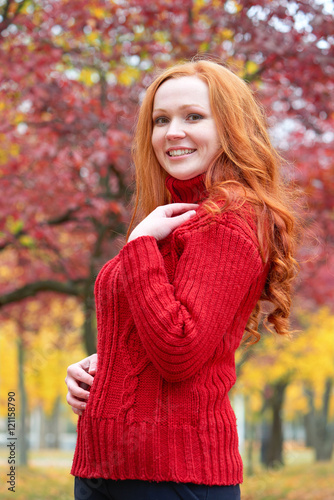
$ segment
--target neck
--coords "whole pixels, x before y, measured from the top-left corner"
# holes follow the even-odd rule
[[[193,178],[186,180],[180,180],[173,177],[169,175],[166,179],[166,186],[171,195],[172,202],[177,203],[198,203],[204,200],[207,196],[205,185],[205,172]]]

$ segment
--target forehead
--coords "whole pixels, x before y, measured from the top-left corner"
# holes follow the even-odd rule
[[[169,106],[188,105],[197,104],[204,107],[210,107],[209,90],[208,85],[201,79],[195,76],[187,76],[183,77],[170,79],[161,84],[161,85],[156,92],[153,105],[154,108],[159,108]]]

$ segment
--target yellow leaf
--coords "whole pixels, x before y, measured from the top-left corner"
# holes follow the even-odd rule
[[[194,0],[193,2],[193,6],[192,8],[193,12],[195,15],[199,13],[202,8],[205,7],[206,3],[206,1],[204,0]]]
[[[17,219],[16,220],[13,216],[9,216],[6,221],[6,227],[12,234],[16,234],[20,232],[21,231],[23,227],[23,223],[21,220]]]
[[[90,86],[94,85],[98,79],[98,74],[95,70],[88,68],[83,68],[81,72],[79,77],[78,80],[85,84],[85,85]]]
[[[200,44],[199,51],[200,52],[206,52],[208,51],[210,46],[208,42],[203,42]]]
[[[156,31],[153,35],[154,40],[162,44],[165,44],[168,40],[169,38],[167,33],[163,31]]]
[[[4,150],[0,150],[0,165],[5,165],[8,161],[8,155]]]
[[[92,15],[98,19],[104,19],[102,18],[106,17],[106,13],[102,8],[98,7],[91,7],[89,10]]]
[[[20,151],[20,146],[18,144],[12,143],[9,147],[9,152],[12,157],[17,157],[19,155]]]
[[[228,40],[230,40],[232,37],[233,39],[234,31],[230,29],[225,28],[221,30],[220,33],[223,39]]]
[[[34,240],[31,236],[27,235],[24,235],[19,238],[20,243],[25,247],[31,248],[32,247],[35,245],[35,241]]]
[[[235,1],[233,2],[237,13],[238,13],[243,9],[243,5],[242,4],[237,2],[238,1]]]
[[[118,76],[118,80],[120,84],[127,86],[129,86],[133,83],[138,79],[140,75],[140,71],[138,69],[131,67],[127,67],[127,68],[120,72]]]
[[[86,39],[90,45],[96,46],[100,45],[100,35],[98,31],[92,31],[92,32],[86,35]]]
[[[14,123],[16,125],[20,124],[23,120],[24,122],[26,118],[24,114],[23,113],[19,113],[14,116],[13,124]]]
[[[251,61],[247,61],[246,66],[245,64],[246,73],[251,75],[257,72],[258,70],[258,66],[255,62]]]

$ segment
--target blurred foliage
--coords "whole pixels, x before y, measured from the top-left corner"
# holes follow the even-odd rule
[[[37,299],[26,304],[24,319],[24,340],[25,360],[23,369],[28,400],[28,411],[38,407],[42,408],[46,416],[50,416],[59,397],[65,403],[67,388],[64,382],[67,366],[71,364],[74,359],[81,359],[85,355],[81,340],[81,331],[83,320],[82,310],[78,302],[72,298],[63,299],[52,297],[47,305],[47,310],[43,309]],[[20,411],[18,389],[18,339],[21,333],[16,322],[11,318],[3,322],[0,331],[0,416],[7,416],[7,392],[14,391],[17,395],[16,400],[17,410]],[[68,414],[73,421],[77,419],[68,406]]]
[[[313,389],[315,397],[315,406],[318,411],[323,403],[323,394],[327,379],[334,379],[334,317],[328,308],[323,308],[313,313],[297,312],[301,329],[289,338],[288,336],[280,337],[264,333],[260,342],[251,349],[251,355],[248,361],[242,368],[236,389],[247,396],[250,410],[260,415],[263,407],[263,398],[266,387],[284,380],[288,380],[288,385],[285,404],[285,418],[291,420],[309,411],[306,389]],[[330,417],[334,420],[334,397],[331,393],[330,410]],[[240,348],[237,352],[238,359],[242,358],[243,353]]]

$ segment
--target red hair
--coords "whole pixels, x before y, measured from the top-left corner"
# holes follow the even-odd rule
[[[209,196],[203,206],[210,212],[232,209],[245,203],[250,203],[256,216],[259,246],[264,261],[269,263],[269,271],[267,281],[259,302],[253,311],[246,327],[247,334],[245,340],[253,336],[255,342],[259,340],[258,326],[261,300],[272,303],[273,309],[266,317],[266,327],[270,323],[279,334],[287,334],[289,330],[289,318],[291,303],[292,282],[296,274],[297,264],[294,257],[297,237],[296,225],[288,194],[279,174],[282,159],[272,145],[268,133],[265,117],[261,106],[257,103],[249,86],[231,71],[218,63],[206,60],[198,60],[171,67],[158,76],[148,88],[140,109],[133,147],[133,157],[136,169],[136,198],[135,207],[128,234],[130,234],[134,221],[142,219],[158,206],[171,202],[165,183],[166,173],[161,167],[154,153],[151,141],[153,129],[152,113],[155,94],[158,88],[168,79],[195,75],[208,85],[212,113],[216,124],[221,147],[206,174],[206,185]],[[224,208],[218,207],[217,200],[224,200]]]

